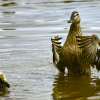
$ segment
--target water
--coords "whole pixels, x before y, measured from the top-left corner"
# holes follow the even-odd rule
[[[0,100],[100,100],[100,73],[95,70],[94,69],[91,77],[84,76],[80,77],[71,77],[67,76],[59,75],[56,69],[52,63],[52,59],[51,44],[50,40],[51,36],[58,34],[63,37],[63,43],[65,39],[69,28],[69,24],[66,22],[69,18],[72,11],[75,10],[79,11],[81,16],[82,21],[81,23],[82,27],[82,31],[86,34],[90,35],[95,34],[99,36],[100,30],[100,1],[98,0],[43,0],[0,0],[0,56],[0,70],[4,72],[6,75],[8,80],[11,85],[10,92],[4,96],[0,96]],[[9,5],[9,2],[13,2],[11,3]]]

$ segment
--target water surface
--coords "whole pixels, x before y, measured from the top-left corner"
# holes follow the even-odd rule
[[[100,1],[98,0],[42,0],[0,0],[0,70],[4,72],[7,76],[9,83],[11,84],[10,93],[0,97],[1,99],[2,100],[100,100],[100,73],[95,71],[95,69],[91,77],[85,77],[87,76],[79,77],[74,77],[59,75],[56,69],[52,63],[52,56],[50,38],[55,35],[58,34],[63,37],[62,41],[63,43],[67,35],[69,28],[69,24],[66,22],[69,18],[72,11],[75,10],[79,11],[81,16],[82,21],[81,26],[82,24],[82,30],[84,33],[89,35],[96,34],[99,36],[100,30]]]

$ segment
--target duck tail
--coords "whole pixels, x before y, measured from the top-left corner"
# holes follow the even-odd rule
[[[60,59],[59,55],[62,47],[61,45],[61,41],[60,41],[62,38],[58,36],[55,36],[51,38],[52,46],[53,59],[53,63],[56,64],[58,63]]]

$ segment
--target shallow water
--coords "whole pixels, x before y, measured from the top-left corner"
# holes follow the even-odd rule
[[[57,34],[61,35],[63,38],[62,43],[65,40],[67,33],[69,29],[69,24],[67,24],[67,20],[68,20],[72,11],[75,10],[79,11],[81,16],[82,22],[82,31],[86,34],[90,35],[93,34],[97,34],[99,37],[100,29],[100,0],[45,0],[0,0],[0,56],[0,70],[4,72],[6,75],[11,86],[9,94],[0,97],[0,100],[100,100],[100,73],[95,70],[92,71],[94,71],[91,77],[85,77],[87,76],[79,77],[74,77],[59,75],[56,69],[52,63],[52,56],[50,40],[51,36],[53,36]],[[9,5],[9,2],[13,2],[11,3]]]

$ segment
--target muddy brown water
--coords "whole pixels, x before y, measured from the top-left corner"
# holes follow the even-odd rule
[[[0,96],[0,100],[100,100],[100,72],[97,72],[94,68],[91,74],[91,77],[84,76],[80,77],[81,76],[77,77],[66,76],[60,75],[52,63],[52,56],[50,40],[51,36],[58,34],[63,37],[62,41],[63,43],[65,39],[69,29],[69,23],[68,25],[67,21],[69,18],[72,11],[75,10],[79,11],[82,20],[81,24],[83,33],[88,35],[97,34],[100,38],[100,0],[44,0],[0,0],[0,70],[4,72],[6,75],[8,80],[11,85],[11,88],[9,89],[9,93],[4,96]]]

